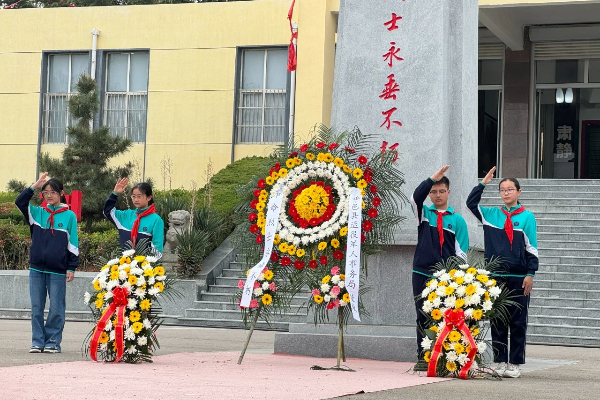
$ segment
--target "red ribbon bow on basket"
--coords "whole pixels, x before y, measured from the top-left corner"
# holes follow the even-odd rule
[[[115,313],[117,318],[115,326],[115,340],[117,352],[117,356],[113,363],[119,362],[123,356],[124,352],[124,339],[123,330],[126,307],[128,302],[127,298],[129,294],[127,288],[117,287],[112,290],[113,296],[113,301],[103,314],[94,331],[90,345],[90,352],[92,360],[97,361],[97,351],[100,337],[102,334],[107,323]]]
[[[476,343],[468,327],[465,323],[465,318],[463,310],[457,310],[447,309],[444,314],[445,327],[436,340],[428,366],[427,375],[429,377],[435,377],[438,361],[442,351],[443,344],[452,330],[457,329],[469,342],[471,349],[468,354],[468,360],[461,369],[459,375],[460,379],[468,379],[468,372],[472,364],[477,351]]]

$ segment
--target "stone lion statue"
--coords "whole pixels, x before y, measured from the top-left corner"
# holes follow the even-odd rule
[[[166,253],[175,253],[178,245],[177,234],[180,234],[189,229],[190,221],[190,213],[185,210],[177,210],[169,213],[168,218],[169,228],[166,234],[166,241],[164,251]]]

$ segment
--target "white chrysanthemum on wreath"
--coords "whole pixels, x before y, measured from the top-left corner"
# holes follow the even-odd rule
[[[487,349],[487,343],[484,341],[480,341],[475,345],[477,345],[478,353],[483,354]]]
[[[125,251],[121,254],[125,257],[130,257],[135,254],[135,249],[130,249]]]
[[[424,337],[422,340],[421,345],[424,349],[428,350],[430,349],[433,342],[432,340],[427,337]]]
[[[450,351],[446,353],[446,357],[447,361],[453,362],[457,361],[458,357],[457,353],[453,351]]]

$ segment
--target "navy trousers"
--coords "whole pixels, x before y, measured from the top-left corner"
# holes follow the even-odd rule
[[[422,358],[423,350],[421,347],[421,342],[423,338],[423,333],[424,329],[428,328],[427,323],[427,317],[423,314],[422,309],[423,303],[425,299],[421,298],[421,294],[426,284],[431,278],[415,272],[413,272],[412,275],[413,295],[415,296],[416,318],[416,327],[417,349],[417,356],[420,360]]]

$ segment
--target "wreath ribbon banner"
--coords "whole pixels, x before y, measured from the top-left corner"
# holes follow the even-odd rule
[[[250,270],[243,289],[240,306],[249,308],[251,300],[255,282],[262,271],[267,265],[270,259],[273,248],[274,239],[277,230],[283,197],[283,191],[284,185],[281,185],[275,194],[270,200],[267,207],[268,208],[265,227],[265,245],[262,259]]]
[[[359,188],[352,188],[350,192],[348,215],[348,247],[345,270],[346,287],[350,297],[350,304],[354,319],[360,322],[358,303],[359,291],[360,269],[361,237],[362,209],[362,196]]]
[[[123,333],[125,314],[127,303],[127,297],[129,293],[127,289],[122,287],[117,287],[113,289],[113,301],[98,322],[93,334],[93,335],[90,345],[90,354],[93,361],[97,361],[97,353],[100,337],[103,332],[105,327],[112,316],[116,314],[115,335],[116,351],[117,353],[116,358],[113,363],[119,362],[123,356],[124,352],[124,342]]]

